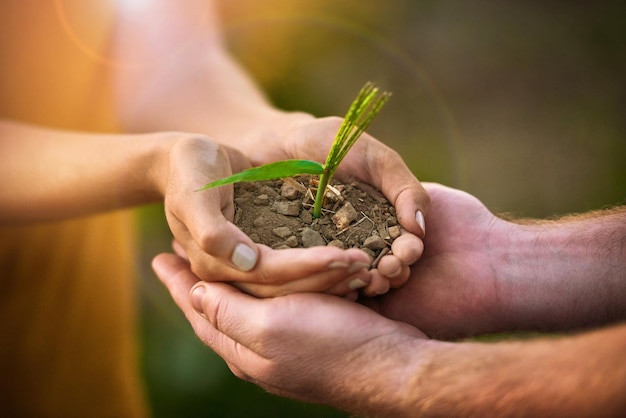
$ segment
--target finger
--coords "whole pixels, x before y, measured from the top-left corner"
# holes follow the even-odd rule
[[[193,271],[204,280],[217,281],[245,282],[272,285],[279,285],[291,281],[318,275],[329,275],[331,281],[336,281],[369,266],[369,256],[359,249],[342,250],[334,247],[320,247],[274,250],[266,246],[258,245],[260,262],[252,272],[242,272],[231,268],[205,253],[192,243],[186,251],[192,261]]]
[[[396,238],[392,244],[392,254],[396,257],[403,263],[407,265],[410,265],[417,261],[421,256],[424,249],[424,245],[422,240],[413,234],[403,231],[400,237]]]
[[[216,257],[242,271],[252,270],[257,263],[258,257],[256,246],[250,238],[228,220],[234,217],[233,189],[231,185],[207,190],[197,191],[205,184],[232,172],[229,159],[230,154],[235,158],[238,154],[219,145],[205,138],[194,138],[181,142],[171,150],[170,169],[171,173],[165,200],[166,212],[168,222],[177,239],[183,244],[190,239],[194,240],[203,251]]]
[[[387,278],[389,281],[390,287],[394,289],[400,287],[406,283],[410,276],[411,271],[409,266],[408,265],[404,265],[403,264],[401,273],[399,275],[392,278]]]
[[[326,272],[302,279],[287,282],[280,285],[262,285],[254,283],[236,282],[233,285],[243,291],[254,296],[264,298],[282,296],[295,293],[323,293],[340,296],[345,296],[351,293],[355,290],[367,286],[370,281],[370,274],[368,270],[364,268],[348,276],[345,271],[340,271],[330,274]]]
[[[410,269],[408,265],[402,262],[394,255],[389,255],[382,258],[379,263],[377,269],[380,274],[388,280],[391,288],[397,288],[403,285],[408,279],[410,275]]]
[[[397,257],[394,255],[389,255],[382,257],[377,266],[377,268],[381,275],[391,279],[401,274],[402,272],[402,267],[404,263]]]
[[[360,173],[363,180],[379,188],[396,209],[399,222],[406,230],[421,237],[425,235],[425,218],[430,202],[429,195],[404,162],[401,156],[394,150],[370,136],[366,134],[355,146],[356,151],[353,155],[360,153],[361,157],[357,159],[346,157],[345,172]],[[367,169],[363,170],[363,161]]]
[[[425,214],[429,206],[430,200],[428,194],[417,179],[405,164],[399,155],[394,151],[389,149],[387,153],[391,155],[381,154],[369,164],[373,166],[372,173],[376,173],[380,180],[380,189],[387,197],[395,208],[399,223],[408,231],[418,236],[423,237],[426,231],[425,224]]]
[[[211,203],[196,202],[191,201],[182,221],[178,217],[179,224],[176,232],[183,240],[186,236],[186,241],[194,241],[202,251],[215,257],[241,271],[250,271],[256,266],[259,256],[257,245],[244,233],[240,229],[225,218],[220,210]],[[189,233],[184,233],[185,228]]]
[[[234,371],[244,379],[245,375],[240,370],[255,362],[262,361],[256,354],[215,327],[217,323],[209,321],[204,306],[203,293],[208,290],[203,286],[198,286],[199,280],[191,271],[185,261],[173,254],[159,254],[153,259],[152,266],[156,274],[167,288],[175,302],[183,312],[200,339],[211,348],[230,365],[234,364],[238,365]],[[228,295],[230,290],[234,296],[237,296],[233,288],[223,284],[214,284],[209,291],[214,292],[223,291],[224,296]],[[249,297],[248,304],[254,302],[253,298]]]
[[[362,290],[363,294],[370,297],[376,296],[384,294],[388,292],[390,288],[390,283],[388,279],[383,276],[376,270],[371,270],[371,280],[369,285]]]
[[[189,321],[193,321],[197,320],[197,313],[190,304],[188,296],[191,289],[199,280],[189,269],[189,265],[181,258],[176,255],[168,253],[163,253],[154,257],[152,261],[152,268],[156,274],[169,291],[175,302],[185,314]]]
[[[251,347],[255,340],[254,334],[262,331],[265,316],[267,312],[267,304],[259,303],[263,300],[244,294],[233,287],[222,283],[216,283],[198,282],[187,295],[191,307],[197,312],[197,316],[203,316],[215,330],[226,335],[233,340],[247,347]]]
[[[174,250],[175,254],[189,263],[189,258],[187,254],[182,246],[177,240],[173,240],[172,243],[172,249]]]

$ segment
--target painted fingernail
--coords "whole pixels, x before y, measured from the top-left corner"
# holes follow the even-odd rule
[[[236,246],[231,259],[232,263],[240,270],[246,272],[252,270],[256,264],[257,260],[257,254],[252,248],[245,244],[240,243]]]
[[[329,269],[343,269],[349,267],[349,264],[345,262],[339,261],[332,261],[328,266]]]
[[[192,307],[200,314],[205,317],[204,311],[203,304],[203,298],[206,291],[205,287],[201,285],[196,285],[191,291],[191,295],[190,295]]]
[[[420,209],[416,213],[416,220],[422,231],[425,235],[425,221],[423,213]]]
[[[362,288],[368,285],[367,284],[367,283],[361,279],[360,278],[356,278],[352,280],[351,280],[348,285],[350,289],[354,290]]]
[[[362,262],[356,261],[358,262],[354,262],[350,267],[348,271],[349,274],[354,273],[362,269],[367,268],[369,267],[369,263]]]

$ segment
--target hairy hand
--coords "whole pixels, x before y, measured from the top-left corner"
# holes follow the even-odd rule
[[[398,407],[402,396],[402,377],[414,370],[419,356],[414,355],[424,337],[420,331],[408,325],[390,320],[361,305],[328,295],[303,293],[268,299],[259,299],[249,296],[226,284],[199,282],[182,259],[172,254],[161,254],[152,261],[154,269],[188,319],[200,339],[222,357],[237,376],[261,386],[273,393],[303,400],[328,404],[353,411],[360,409],[382,410]]]

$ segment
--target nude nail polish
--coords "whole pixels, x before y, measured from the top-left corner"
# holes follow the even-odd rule
[[[257,254],[252,248],[245,244],[240,243],[236,246],[230,261],[240,270],[246,272],[252,270],[256,264],[257,260]]]
[[[418,210],[416,213],[416,220],[418,224],[422,230],[422,231],[425,235],[425,220],[422,211]]]

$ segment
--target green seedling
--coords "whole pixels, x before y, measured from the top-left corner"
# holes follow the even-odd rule
[[[284,160],[248,169],[228,177],[220,179],[203,186],[200,190],[205,190],[211,188],[238,182],[249,182],[270,180],[304,174],[320,175],[314,206],[313,217],[320,218],[325,191],[339,165],[348,152],[379,112],[390,96],[388,92],[379,93],[379,89],[372,83],[367,83],[361,90],[356,98],[352,103],[336,136],[324,164],[310,160]]]

